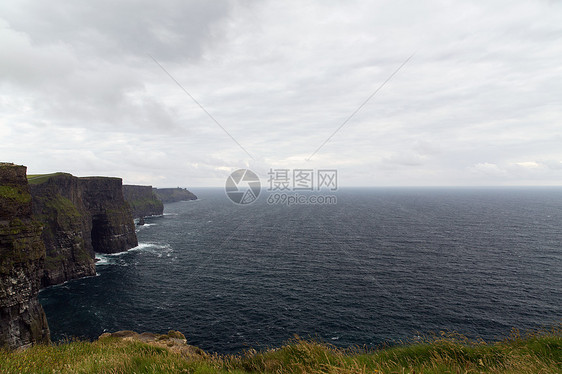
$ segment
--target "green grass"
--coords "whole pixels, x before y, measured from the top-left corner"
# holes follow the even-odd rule
[[[163,211],[163,203],[154,196],[151,198],[139,199],[135,200],[131,200],[127,201],[129,204],[133,213],[133,216],[140,215],[144,214],[144,212],[148,212]]]
[[[23,189],[19,187],[13,186],[6,186],[2,185],[0,188],[0,198],[1,198],[16,202],[20,204],[27,204],[31,202],[31,196],[28,192]]]
[[[76,207],[72,202],[72,201],[60,195],[56,195],[49,198],[45,198],[44,206],[52,213],[50,214],[55,214],[57,219],[61,220],[72,221],[80,218],[81,214]]]
[[[45,182],[50,178],[54,176],[61,175],[69,175],[71,174],[60,172],[55,172],[57,173],[45,174],[29,174],[27,175],[28,183],[31,184],[40,184]]]
[[[238,355],[214,355],[206,354],[183,356],[167,349],[135,341],[126,341],[115,338],[102,339],[91,343],[78,341],[49,346],[36,346],[23,351],[0,351],[0,373],[7,373],[562,373],[562,328],[557,327],[548,331],[520,334],[515,331],[509,338],[495,343],[475,342],[454,334],[442,334],[425,339],[421,342],[377,350],[343,349],[315,341],[296,338],[279,348],[260,352],[250,350]]]

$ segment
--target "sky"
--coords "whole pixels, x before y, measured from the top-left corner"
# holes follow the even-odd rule
[[[128,184],[148,184],[159,187],[187,187],[222,186],[230,173],[243,167],[253,170],[266,182],[268,170],[337,169],[339,186],[457,186],[562,185],[562,1],[402,1],[331,1],[218,0],[160,1],[54,1],[5,0],[0,3],[0,161],[26,165],[30,174],[64,171],[78,176],[97,175],[119,176]]]

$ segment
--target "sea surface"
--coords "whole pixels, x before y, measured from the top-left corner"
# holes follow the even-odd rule
[[[268,205],[264,195],[254,204],[242,206],[233,204],[222,189],[194,190],[200,200],[167,204],[163,216],[147,218],[146,225],[138,228],[139,246],[125,253],[101,256],[97,266],[98,276],[73,281],[43,290],[40,294],[54,340],[75,337],[94,339],[106,331],[129,330],[164,333],[173,328],[184,333],[189,343],[213,352],[232,353],[247,349],[279,346],[295,335],[320,339],[339,346],[377,346],[440,331],[456,331],[470,337],[490,340],[506,337],[512,328],[531,329],[562,323],[562,188],[379,188],[375,189],[343,189],[337,192],[337,205]]]

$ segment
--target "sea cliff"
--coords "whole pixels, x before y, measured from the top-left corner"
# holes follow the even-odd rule
[[[55,173],[53,174],[29,176],[33,206],[33,214],[44,226],[42,238],[46,248],[46,257],[41,280],[41,287],[59,284],[69,280],[96,274],[94,260],[95,252],[104,253],[122,252],[136,246],[137,240],[130,207],[124,200],[122,189],[122,182],[120,178],[97,177],[79,178],[67,173]]]
[[[123,194],[122,181],[120,178],[98,177],[87,177],[85,178],[79,178],[83,191],[83,200],[92,217],[92,225],[91,238],[94,251],[100,253],[115,253],[125,251],[138,245],[131,209],[129,205],[125,200]]]
[[[155,188],[154,191],[157,197],[164,203],[169,203],[181,201],[196,200],[197,196],[185,188],[181,188]]]
[[[124,197],[131,207],[133,216],[135,218],[141,218],[156,215],[162,215],[164,208],[162,201],[157,198],[156,194],[151,186],[129,185],[123,185],[123,191]]]
[[[66,173],[57,173],[52,175],[33,177],[29,178],[33,203],[33,214],[44,226],[42,238],[46,248],[46,259],[41,282],[42,287],[59,284],[72,279],[95,275],[94,252],[91,239],[92,223],[91,214],[84,204],[83,188],[78,178]]]
[[[0,163],[0,346],[12,348],[23,347],[38,343],[49,343],[49,330],[44,312],[37,299],[45,258],[45,247],[41,239],[42,225],[32,217],[32,201],[26,176],[26,167],[7,163]]]
[[[149,186],[123,186],[121,178],[101,177],[89,177],[79,178],[67,173],[26,176],[27,167],[8,163],[0,163],[0,347],[17,348],[51,341],[45,314],[36,297],[40,288],[62,283],[69,280],[96,274],[94,259],[95,253],[113,253],[125,251],[138,245],[133,217],[163,214],[163,202],[171,202],[198,198],[186,189],[174,188],[157,190]]]

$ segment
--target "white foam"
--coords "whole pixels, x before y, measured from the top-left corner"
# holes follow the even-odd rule
[[[154,253],[158,255],[159,258],[163,253],[168,253],[173,251],[173,250],[169,244],[146,243],[139,243],[139,245],[138,246],[131,249],[128,251],[141,251],[145,252]]]
[[[145,218],[160,217],[164,216],[164,214],[159,214],[157,215],[150,215],[145,217]]]
[[[146,223],[143,225],[139,227],[148,227],[158,225],[154,223]]]
[[[95,258],[96,260],[95,265],[97,266],[118,265],[124,265],[122,264],[117,263],[113,257],[115,257],[114,254],[96,254]]]
[[[134,248],[137,248],[144,249],[148,248],[167,249],[171,249],[170,245],[168,244],[147,243],[139,243],[139,246]]]
[[[104,255],[100,254],[96,254],[95,259],[95,265],[108,265],[109,263],[109,259]]]
[[[140,225],[140,226],[138,225],[136,226],[136,230],[137,232],[142,229],[148,227],[154,226],[158,224],[150,223],[146,223],[144,225]]]
[[[106,254],[96,254],[96,265],[102,266],[109,265],[113,265],[128,266],[128,263],[117,263],[116,258],[127,254],[131,252],[145,252],[158,255],[156,256],[161,258],[163,254],[166,254],[166,257],[170,257],[170,253],[173,252],[173,248],[168,244],[146,243],[140,243],[136,246],[126,251],[116,253]]]

